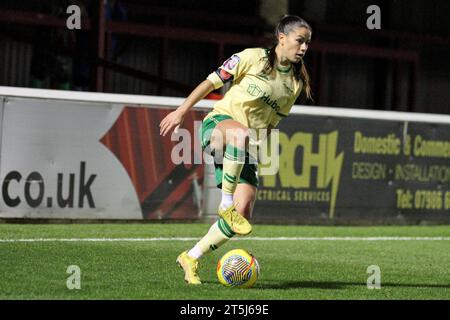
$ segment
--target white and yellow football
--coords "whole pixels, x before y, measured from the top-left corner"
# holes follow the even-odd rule
[[[226,286],[242,288],[248,288],[254,285],[259,276],[260,270],[259,263],[253,255],[245,250],[241,249],[233,249],[222,256],[217,265],[217,275],[220,283]]]

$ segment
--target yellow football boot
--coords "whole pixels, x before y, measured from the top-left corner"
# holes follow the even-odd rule
[[[252,227],[248,220],[236,211],[234,204],[230,208],[224,209],[219,208],[218,214],[231,228],[233,232],[239,235],[246,235],[252,232]]]
[[[185,281],[189,284],[198,285],[196,284],[201,284],[200,278],[199,277],[197,273],[198,267],[198,260],[187,255],[187,251],[185,251],[179,255],[176,261],[176,262],[183,270],[185,274]]]

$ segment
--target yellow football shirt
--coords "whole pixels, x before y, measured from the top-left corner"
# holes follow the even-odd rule
[[[269,124],[276,127],[281,119],[287,116],[292,106],[295,102],[302,89],[302,81],[297,81],[294,76],[292,66],[283,69],[279,66],[274,68],[270,74],[266,75],[263,70],[268,58],[266,49],[260,48],[251,48],[235,54],[230,58],[216,71],[212,73],[206,78],[213,83],[215,89],[222,87],[224,83],[232,80],[232,85],[221,100],[217,101],[214,106],[212,111],[208,114],[206,118],[218,114],[228,115],[240,123],[249,128],[256,129],[263,129],[268,128]]]

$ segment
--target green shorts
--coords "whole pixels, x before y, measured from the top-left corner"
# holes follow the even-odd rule
[[[202,148],[203,150],[208,149],[207,151],[214,157],[215,173],[215,179],[217,187],[221,189],[222,185],[223,169],[223,165],[216,162],[214,151],[209,148],[211,136],[213,130],[219,122],[232,118],[231,116],[218,114],[203,120],[202,124],[199,131],[201,142]],[[246,152],[245,163],[241,173],[240,178],[238,183],[244,183],[252,185],[258,188],[257,164],[249,164],[249,154],[250,153]]]

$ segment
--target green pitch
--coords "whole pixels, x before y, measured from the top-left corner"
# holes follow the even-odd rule
[[[0,299],[270,299],[450,299],[450,240],[427,241],[423,240],[352,241],[288,240],[284,241],[254,240],[231,241],[201,260],[199,275],[203,281],[202,285],[194,287],[185,285],[182,272],[174,262],[178,254],[194,245],[196,239],[186,241],[176,240],[132,242],[128,241],[110,242],[60,242],[56,241],[40,242],[0,242]],[[113,238],[200,237],[210,228],[205,224],[95,224],[31,225],[0,224],[0,240],[51,238]],[[331,227],[255,225],[251,237],[450,237],[450,226]],[[249,289],[225,288],[218,283],[215,272],[216,264],[221,255],[234,248],[247,249],[257,257],[261,267],[260,277],[255,286]],[[367,289],[367,280],[371,274],[366,273],[370,265],[378,265],[381,271],[381,289]],[[77,265],[81,271],[80,279],[81,289],[68,290],[67,281],[71,275],[66,272],[69,265]]]

